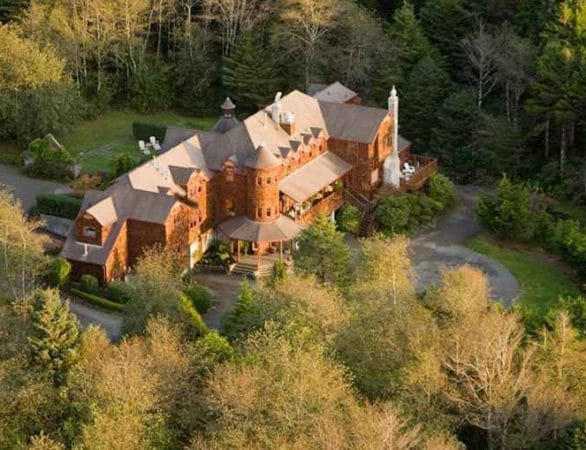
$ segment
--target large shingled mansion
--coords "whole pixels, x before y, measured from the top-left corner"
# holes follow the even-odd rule
[[[222,114],[212,131],[178,128],[168,129],[159,155],[118,179],[105,191],[90,191],[85,195],[81,209],[61,254],[72,263],[74,278],[89,273],[103,283],[123,278],[145,247],[160,243],[175,249],[183,256],[186,268],[194,265],[215,237],[230,243],[234,257],[243,272],[260,267],[270,258],[290,251],[299,232],[319,214],[333,215],[346,201],[353,202],[367,214],[369,201],[383,182],[404,189],[419,189],[437,165],[437,161],[411,154],[410,143],[398,135],[398,98],[393,88],[387,109],[362,106],[360,96],[339,83],[328,86],[311,86],[310,95],[294,91],[285,96],[277,95],[274,102],[241,122],[235,117],[235,105],[227,98],[222,107]],[[402,172],[404,167],[411,169],[407,177]]]

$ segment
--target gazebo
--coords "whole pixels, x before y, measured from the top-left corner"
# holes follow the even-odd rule
[[[303,227],[288,217],[281,214],[275,221],[269,222],[262,222],[254,221],[245,216],[238,216],[227,220],[219,226],[219,230],[232,242],[236,242],[236,261],[240,262],[242,257],[241,246],[241,242],[246,242],[251,243],[255,255],[257,259],[257,266],[260,267],[263,253],[270,249],[273,244],[278,244],[279,256],[282,260],[284,251],[284,243],[289,243],[289,251],[292,251],[292,242],[297,235],[302,231]]]

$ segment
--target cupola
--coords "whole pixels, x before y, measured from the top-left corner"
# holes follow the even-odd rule
[[[235,115],[236,106],[228,96],[224,102],[221,106],[221,116],[211,130],[218,133],[226,133],[234,128],[239,125],[239,122]]]

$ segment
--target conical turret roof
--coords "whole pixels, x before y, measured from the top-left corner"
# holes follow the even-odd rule
[[[271,151],[264,145],[260,145],[254,155],[246,162],[246,166],[251,168],[260,169],[264,169],[278,166],[281,164],[281,160]]]

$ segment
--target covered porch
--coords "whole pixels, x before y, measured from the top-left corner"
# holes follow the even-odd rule
[[[302,231],[303,227],[287,217],[282,215],[272,222],[260,222],[254,221],[244,216],[239,216],[228,220],[220,225],[219,229],[229,241],[233,258],[236,262],[233,272],[249,275],[260,276],[264,275],[266,271],[270,271],[277,260],[289,260],[294,247],[294,239]]]
[[[414,192],[420,190],[425,184],[431,175],[437,172],[438,168],[438,159],[433,157],[414,154],[410,154],[408,158],[401,162],[401,190],[409,192]]]

